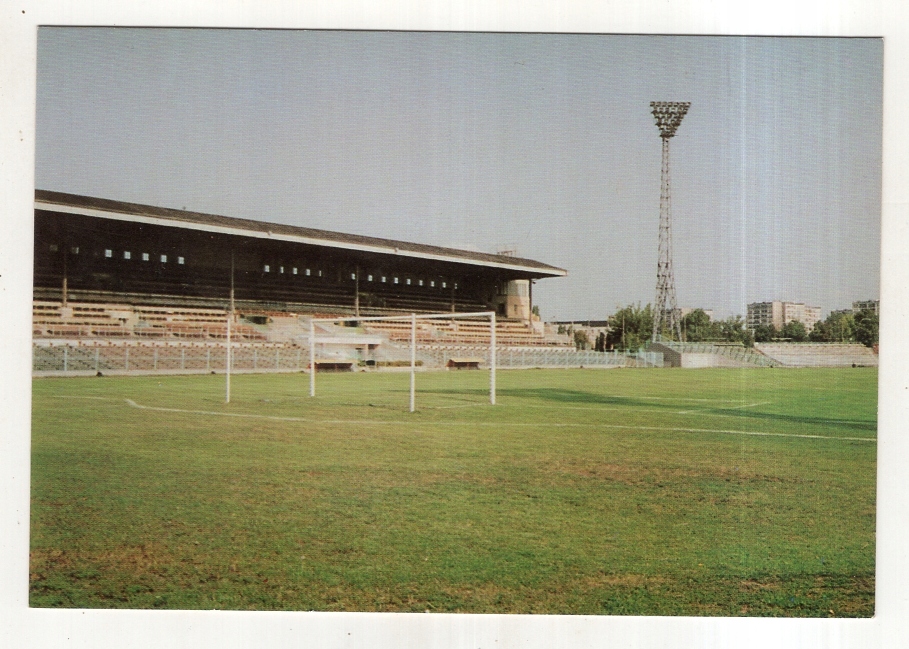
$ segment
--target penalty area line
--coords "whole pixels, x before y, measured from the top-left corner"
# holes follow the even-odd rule
[[[608,424],[497,422],[470,422],[438,421],[431,424],[437,426],[535,427],[576,428],[602,428],[659,432],[678,432],[701,433],[747,436],[772,437],[842,441],[877,442],[876,438],[814,435],[808,434],[778,433],[759,431],[749,431],[676,427],[661,427]],[[171,408],[141,405],[130,399],[124,401],[132,408],[152,411],[265,420],[306,423],[355,425],[397,425],[427,422],[411,422],[404,420],[338,420],[266,415]]]
[[[720,408],[698,409],[679,411],[675,414],[683,414],[702,413],[709,412],[713,410],[730,410],[750,408],[764,405],[768,405],[774,402],[770,401],[763,402],[759,402],[748,404],[744,404],[733,406],[727,406]]]

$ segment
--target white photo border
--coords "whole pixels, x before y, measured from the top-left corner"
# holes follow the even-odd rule
[[[649,0],[638,2],[567,0],[561,2],[401,0],[292,2],[165,0],[154,3],[126,3],[114,0],[25,2],[1,1],[0,12],[0,220],[5,226],[0,242],[0,355],[4,390],[0,391],[0,471],[3,499],[0,527],[0,645],[26,647],[237,647],[256,646],[383,647],[732,647],[890,647],[905,641],[909,571],[902,547],[909,511],[909,472],[905,468],[909,436],[902,435],[909,413],[909,348],[900,332],[907,313],[909,229],[909,140],[907,110],[909,9],[903,10],[901,0],[779,1],[752,3],[703,0]],[[52,610],[28,608],[28,540],[32,265],[37,27],[41,25],[163,26],[474,31],[849,36],[884,36],[884,158],[882,208],[881,346],[879,423],[876,616],[871,619],[796,620],[792,619],[418,614]]]

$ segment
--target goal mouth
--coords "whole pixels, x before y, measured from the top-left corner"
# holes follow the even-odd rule
[[[410,377],[410,393],[409,412],[416,411],[416,392],[417,344],[418,338],[417,323],[421,321],[460,320],[476,323],[488,323],[489,344],[488,367],[490,374],[489,400],[491,405],[496,404],[496,311],[484,311],[464,313],[433,313],[390,316],[349,316],[334,318],[310,318],[309,335],[309,350],[310,398],[315,396],[317,372],[327,370],[352,370],[354,362],[336,357],[317,358],[316,348],[320,341],[338,342],[339,336],[316,336],[316,323],[332,324],[345,323],[363,323],[402,322],[410,324],[409,340],[410,356],[408,365],[400,364],[404,367],[409,367]],[[479,369],[484,359],[474,356],[466,357],[461,353],[449,360],[448,369]]]

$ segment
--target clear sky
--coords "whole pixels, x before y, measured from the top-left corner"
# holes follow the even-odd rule
[[[516,247],[519,255],[566,268],[570,276],[540,281],[533,291],[545,319],[602,319],[621,305],[654,301],[660,176],[660,138],[649,109],[649,101],[691,101],[691,108],[672,141],[674,266],[679,305],[714,309],[717,315],[744,314],[747,302],[777,299],[803,301],[828,311],[880,296],[882,42],[878,39],[689,37],[371,32],[40,28],[38,46],[36,184],[37,188],[390,238],[485,251]]]

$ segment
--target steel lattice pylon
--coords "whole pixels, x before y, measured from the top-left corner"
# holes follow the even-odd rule
[[[651,102],[651,106],[662,141],[662,156],[658,264],[655,305],[653,312],[653,324],[652,339],[656,340],[666,329],[681,342],[681,318],[677,305],[672,262],[670,156],[669,143],[690,106],[690,102]]]

